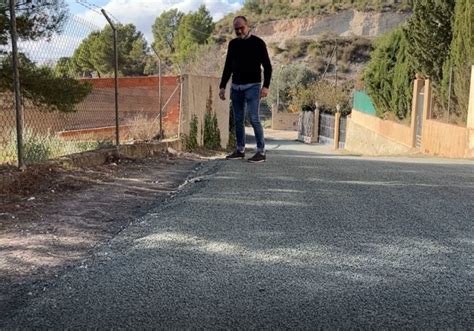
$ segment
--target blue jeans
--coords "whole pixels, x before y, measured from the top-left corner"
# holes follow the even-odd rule
[[[246,88],[240,89],[231,88],[231,94],[232,106],[236,131],[237,150],[241,152],[245,152],[245,110],[247,110],[250,122],[254,130],[257,146],[257,152],[265,153],[264,134],[259,115],[260,95],[260,84],[256,84]]]

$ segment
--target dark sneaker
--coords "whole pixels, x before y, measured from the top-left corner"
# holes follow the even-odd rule
[[[231,154],[226,156],[226,159],[229,160],[240,159],[244,159],[245,157],[245,153],[237,151],[235,151],[235,152]]]
[[[249,162],[256,163],[264,162],[266,161],[266,157],[265,154],[261,154],[260,152],[257,152],[254,156],[248,159]]]

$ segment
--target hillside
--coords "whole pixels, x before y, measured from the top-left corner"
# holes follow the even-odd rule
[[[254,33],[269,42],[283,42],[288,39],[301,37],[308,38],[319,38],[323,34],[329,33],[341,36],[356,36],[372,38],[376,37],[393,29],[405,21],[409,15],[408,13],[391,12],[362,12],[355,10],[347,10],[325,15],[320,15],[304,18],[285,19],[259,24],[253,29]]]
[[[267,44],[273,65],[276,70],[283,65],[302,63],[317,74],[321,74],[328,68],[328,75],[336,70],[330,63],[337,39],[338,49],[338,62],[339,78],[343,80],[354,80],[369,59],[374,39],[383,34],[392,30],[404,22],[411,13],[399,11],[360,11],[352,9],[333,12],[307,17],[288,18],[258,23],[251,23],[253,33],[263,39]],[[216,31],[213,36],[215,43],[204,48],[201,52],[197,53],[192,65],[187,68],[190,73],[220,76],[223,64],[228,41],[234,38],[231,19],[226,27],[221,24],[229,19],[226,18],[217,23]]]

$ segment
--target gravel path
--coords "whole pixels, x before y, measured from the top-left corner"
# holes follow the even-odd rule
[[[172,200],[140,220],[99,251],[94,262],[70,272],[45,286],[44,292],[33,295],[31,303],[0,323],[2,327],[69,328],[225,328],[259,329],[292,328],[372,328],[473,329],[473,269],[474,169],[473,164],[411,159],[370,159],[309,152],[302,148],[275,142],[265,164],[250,164],[243,161],[211,161],[198,179],[192,181]]]

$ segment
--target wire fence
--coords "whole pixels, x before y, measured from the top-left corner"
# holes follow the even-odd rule
[[[431,94],[429,118],[439,121],[460,126],[466,126],[467,122],[468,109],[469,105],[470,77],[471,65],[461,68],[451,67],[446,74],[448,75],[447,79],[443,83],[431,84]]]
[[[26,165],[62,156],[130,142],[174,137],[178,135],[180,92],[180,77],[167,77],[147,76],[127,73],[127,67],[123,65],[124,38],[118,32],[118,42],[114,49],[113,34],[102,33],[108,25],[106,18],[101,16],[102,27],[75,15],[68,15],[54,33],[30,37],[19,31],[13,31],[9,11],[3,6],[3,13],[7,13],[8,37],[4,42],[0,39],[0,139],[0,165]],[[102,51],[102,65],[99,69],[89,65],[92,58],[100,56],[100,49],[87,49],[85,41],[92,38],[105,38],[104,44],[108,51]],[[154,68],[150,73],[157,71],[158,59],[147,51],[140,60],[132,65],[145,66],[144,62]],[[35,2],[10,0],[14,2],[18,23],[29,13],[21,11]],[[115,58],[112,51],[117,51],[117,59],[121,62],[116,81],[114,77]],[[19,34],[17,56],[15,60],[12,36]],[[15,64],[18,68],[20,90],[16,88],[14,73]],[[15,92],[21,93],[21,103],[16,105]],[[117,23],[111,20],[110,25],[114,31]],[[100,17],[100,10],[94,9],[94,13]]]

